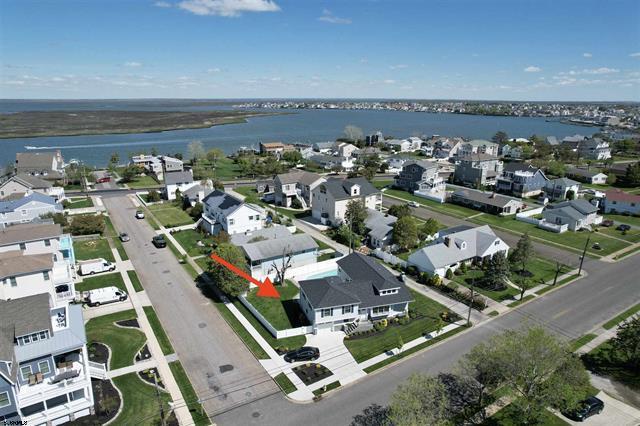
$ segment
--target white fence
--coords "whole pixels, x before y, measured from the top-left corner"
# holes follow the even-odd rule
[[[107,372],[106,365],[102,363],[98,363],[90,361],[89,362],[89,372],[91,377],[94,378],[102,379],[103,380],[107,378]]]
[[[413,195],[424,198],[441,203],[444,203],[446,199],[446,192],[444,191],[437,193],[434,194],[426,192],[418,191],[414,191]]]
[[[302,335],[306,334],[313,333],[313,326],[304,326],[296,328],[281,330],[276,330],[265,317],[249,302],[248,302],[244,296],[239,296],[239,300],[274,337],[278,339],[288,337]]]
[[[378,248],[373,251],[374,255],[387,263],[394,265],[399,265],[406,269],[407,266],[407,262],[394,255],[390,253],[385,252]]]
[[[537,226],[542,229],[553,232],[560,233],[566,232],[568,230],[568,226],[569,225],[565,224],[560,225],[547,222],[543,219],[544,220],[540,220]]]
[[[336,257],[320,262],[312,263],[296,267],[288,268],[285,274],[285,278],[292,279],[299,281],[307,279],[309,276],[322,275],[330,275],[337,270],[336,260],[341,257],[337,251],[336,253]],[[261,281],[265,279],[266,275],[260,270],[252,272],[253,277]],[[268,277],[273,281],[276,277],[276,272],[274,270]]]
[[[532,217],[540,214],[544,211],[544,206],[524,211],[516,214],[516,220],[535,225],[539,228],[548,231],[558,233],[562,233],[568,230],[568,225],[566,224],[560,225],[547,222],[545,219],[539,219]]]

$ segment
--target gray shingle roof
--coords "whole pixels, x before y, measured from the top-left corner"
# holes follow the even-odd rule
[[[193,182],[193,174],[189,171],[175,171],[173,172],[168,172],[164,174],[164,180],[166,185],[172,184],[185,183],[189,183]]]
[[[552,186],[561,185],[565,187],[579,185],[579,182],[566,178],[562,177],[564,178],[558,178],[551,180],[548,181],[546,185],[547,186],[551,187]]]
[[[230,236],[232,244],[240,246],[247,243],[253,239],[258,238],[271,239],[282,238],[286,238],[292,235],[290,231],[284,226],[275,224],[275,225],[265,228],[247,233],[242,233],[234,234]]]
[[[57,152],[22,152],[20,153],[16,153],[16,166],[19,170],[24,169],[50,170]]]
[[[361,280],[370,281],[379,290],[391,288],[397,288],[399,284],[398,278],[374,259],[359,253],[353,253],[343,258],[336,262],[340,268],[353,280]]]
[[[550,205],[554,210],[565,208],[571,208],[576,210],[584,215],[595,213],[597,212],[598,208],[586,200],[584,199],[574,199]]]
[[[282,174],[277,175],[277,179],[282,184],[300,183],[304,185],[310,185],[323,177],[315,173],[299,170],[288,173]]]
[[[360,186],[360,197],[378,193],[381,192],[373,186],[370,182],[363,177],[359,177],[357,178],[342,179],[336,178],[328,179],[328,180],[320,185],[320,186],[324,185],[327,191],[337,200],[352,198],[350,194],[350,188],[356,184]]]
[[[453,196],[472,201],[502,208],[515,201],[521,203],[523,202],[514,198],[498,194],[494,192],[485,192],[476,190],[462,189],[454,192]]]
[[[6,252],[0,253],[0,279],[43,271],[51,270],[53,266],[53,255],[50,253],[43,254],[25,255],[20,251],[15,250]]]
[[[23,242],[36,241],[51,238],[56,238],[62,236],[62,229],[60,225],[55,224],[26,223],[28,224],[19,224],[6,227],[0,230],[0,246],[3,246]]]
[[[9,180],[14,180],[18,182],[31,189],[50,188],[53,186],[51,182],[41,179],[39,177],[26,174],[22,173],[14,176]]]
[[[589,177],[590,178],[600,174],[605,174],[600,171],[601,170],[595,169],[590,170],[579,168],[571,168],[565,173],[568,175],[585,177]]]
[[[498,160],[498,157],[489,154],[483,153],[474,153],[463,156],[459,159],[462,161],[485,161]]]
[[[396,217],[371,209],[367,209],[368,215],[365,221],[365,227],[370,230],[368,235],[374,238],[381,240],[391,232],[393,228],[393,224],[397,221]]]
[[[259,261],[281,257],[285,253],[291,253],[295,254],[317,249],[318,245],[313,238],[305,234],[297,234],[282,238],[271,239],[250,243],[243,244],[242,247],[250,261]]]

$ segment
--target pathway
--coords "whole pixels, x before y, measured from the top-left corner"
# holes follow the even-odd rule
[[[117,377],[131,373],[135,373],[149,369],[157,367],[157,363],[154,359],[152,359],[141,361],[129,366],[125,367],[114,370],[107,370],[107,378],[111,379]],[[164,380],[164,375],[160,377]]]

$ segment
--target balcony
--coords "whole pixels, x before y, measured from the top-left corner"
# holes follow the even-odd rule
[[[66,363],[57,363],[56,367],[54,371],[54,375],[40,380],[34,376],[33,384],[25,384],[20,386],[17,396],[20,406],[24,407],[46,400],[65,393],[69,393],[87,386],[90,380],[85,371],[83,364],[79,360]],[[41,373],[32,375],[37,376]]]

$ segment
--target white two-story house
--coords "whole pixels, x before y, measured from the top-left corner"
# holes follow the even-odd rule
[[[55,201],[62,201],[65,197],[64,188],[60,186],[55,186],[49,181],[27,174],[21,174],[19,175],[15,175],[0,185],[0,199],[15,199],[36,192],[52,197]]]
[[[219,190],[214,190],[202,200],[204,208],[200,225],[205,231],[211,234],[216,234],[223,230],[230,235],[260,230],[263,228],[266,212],[260,207],[254,204],[246,203],[239,199],[231,195]]]
[[[62,204],[57,203],[54,198],[35,192],[22,198],[5,201],[0,201],[0,228],[14,224],[34,222],[39,220],[41,216],[51,213],[63,213],[63,208]]]
[[[281,205],[289,208],[294,198],[299,200],[304,209],[312,206],[312,199],[311,195],[313,190],[321,183],[325,181],[323,177],[315,173],[303,171],[293,171],[293,172],[277,175],[274,181],[274,193],[276,205]]]
[[[343,222],[349,202],[355,200],[362,201],[367,209],[380,210],[382,205],[382,193],[364,178],[360,177],[359,178],[339,179],[340,178],[329,179],[316,187],[312,192],[312,216],[325,224],[333,226],[338,226]]]
[[[176,200],[176,191],[183,193],[200,184],[198,181],[194,181],[191,169],[186,171],[180,171],[166,172],[164,175],[164,194],[167,200]]]
[[[27,255],[36,254],[43,254],[47,253],[56,254],[56,259],[63,259],[71,266],[75,266],[75,256],[73,248],[73,242],[70,235],[63,233],[61,225],[50,223],[28,223],[10,226],[0,229],[0,253],[19,250]]]
[[[338,275],[317,279],[301,281],[299,302],[301,309],[313,327],[314,332],[341,330],[350,331],[361,323],[406,315],[409,303],[413,300],[405,284],[374,259],[358,253],[353,253],[338,260]]]

